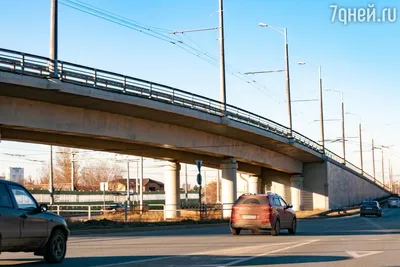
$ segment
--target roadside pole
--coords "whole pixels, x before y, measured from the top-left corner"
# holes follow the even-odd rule
[[[202,180],[201,171],[202,161],[200,160],[196,160],[196,165],[198,169],[197,180],[197,182],[199,186],[199,209],[200,219],[202,219],[202,203],[201,199],[202,187]]]

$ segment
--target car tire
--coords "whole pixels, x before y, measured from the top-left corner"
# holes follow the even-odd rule
[[[288,230],[289,234],[291,234],[295,235],[297,230],[297,221],[295,217],[292,221],[291,229],[290,227]]]
[[[241,231],[241,229],[239,228],[230,228],[231,230],[232,235],[239,235]]]
[[[48,241],[46,245],[44,256],[44,260],[48,263],[61,263],[64,259],[66,254],[67,246],[66,238],[64,234],[61,230],[57,229],[55,230],[54,230]]]
[[[279,236],[280,232],[280,223],[279,219],[277,219],[273,228],[272,230],[271,228],[271,235],[274,236]]]

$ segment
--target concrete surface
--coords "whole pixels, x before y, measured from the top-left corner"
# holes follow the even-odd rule
[[[232,236],[227,227],[216,227],[196,229],[162,231],[158,232],[126,233],[72,237],[69,242],[67,257],[63,263],[56,266],[87,266],[109,267],[142,266],[155,267],[184,266],[208,267],[215,266],[342,266],[350,267],[368,266],[399,266],[399,256],[400,248],[398,222],[400,218],[400,209],[389,209],[385,208],[383,218],[353,216],[320,220],[303,220],[299,222],[297,236],[292,236],[283,231],[280,236],[276,237],[271,236],[267,233],[252,234],[246,232],[238,236]],[[46,266],[40,257],[35,257],[30,254],[20,253],[3,253],[0,257],[0,265],[7,266]]]
[[[156,158],[157,154],[151,154],[149,148],[166,148],[172,151],[180,151],[198,154],[200,159],[202,155],[216,157],[219,164],[222,158],[227,156],[233,157],[238,161],[250,163],[254,165],[266,167],[289,173],[302,173],[302,161],[261,146],[215,134],[203,131],[148,119],[144,119],[86,108],[81,108],[59,105],[46,102],[28,100],[19,98],[0,96],[0,122],[1,128],[21,129],[33,131],[79,137],[90,137],[102,140],[120,141],[129,144],[139,144],[147,146],[147,156]],[[7,132],[2,133],[2,138],[7,140]],[[144,153],[139,150],[130,153],[134,154]],[[22,142],[31,140],[18,140]]]
[[[321,158],[320,154],[299,144],[291,145],[288,139],[267,131],[231,120],[196,110],[179,106],[173,103],[168,103],[157,101],[157,99],[150,99],[146,96],[125,94],[121,91],[110,91],[97,89],[92,86],[84,86],[61,82],[57,80],[48,80],[43,78],[33,77],[0,71],[0,96],[11,96],[57,104],[82,108],[88,108],[101,111],[166,123],[190,128],[215,134],[250,143],[259,146],[265,147],[306,162],[319,160]]]

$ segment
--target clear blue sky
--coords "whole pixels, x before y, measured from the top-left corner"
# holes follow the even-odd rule
[[[365,169],[371,173],[371,137],[375,138],[377,145],[394,145],[391,151],[385,151],[386,168],[390,156],[395,174],[400,174],[400,143],[397,137],[400,127],[397,122],[400,113],[398,85],[400,81],[398,70],[400,39],[400,19],[394,23],[351,23],[345,26],[339,22],[331,22],[332,10],[329,6],[334,2],[322,0],[318,1],[224,0],[226,62],[242,72],[283,69],[284,63],[283,36],[271,29],[258,27],[258,23],[263,22],[271,25],[288,28],[288,33],[291,75],[292,99],[313,99],[318,97],[318,81],[317,66],[322,64],[324,87],[343,91],[346,111],[359,114],[363,119],[365,150]],[[219,68],[171,44],[81,12],[61,4],[69,2],[60,0],[59,11],[59,59],[117,72],[165,84],[213,98],[219,99]],[[146,25],[171,30],[194,29],[218,26],[218,0],[193,1],[173,0],[166,1],[132,0],[84,0],[84,2]],[[46,56],[49,52],[49,24],[50,0],[13,0],[2,2],[2,15],[0,19],[0,47]],[[266,88],[259,90],[231,75],[227,74],[227,102],[287,125],[287,115],[284,73],[255,75],[251,76]],[[319,123],[313,121],[319,119],[319,108],[318,101],[292,104],[294,129],[314,139],[319,141]],[[219,56],[218,31],[206,31],[173,36],[192,46],[200,47],[215,58]],[[349,138],[347,153],[349,159],[359,166],[358,139],[358,129],[359,118],[346,114],[346,134]],[[26,167],[29,174],[35,175],[41,164],[26,163],[18,158],[0,154],[0,173],[7,172],[10,165]],[[325,119],[340,119],[340,94],[325,92]],[[47,146],[30,145],[2,142],[0,146],[2,153],[34,154],[34,150],[47,151]],[[341,137],[341,121],[326,122],[326,139]],[[355,1],[341,0],[333,3],[345,7],[366,7],[372,1]],[[400,9],[398,0],[374,2],[378,11],[387,6]],[[329,144],[328,148],[341,155],[341,144]],[[381,174],[380,153],[377,157],[377,172]],[[298,66],[297,61],[306,61],[308,65]]]

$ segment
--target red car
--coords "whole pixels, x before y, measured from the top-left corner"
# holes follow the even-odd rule
[[[230,228],[233,235],[239,235],[242,230],[251,230],[254,234],[261,230],[270,230],[272,235],[276,236],[279,235],[281,229],[287,229],[291,235],[296,233],[297,224],[296,215],[293,209],[293,206],[285,202],[282,197],[274,193],[268,193],[266,194],[244,194],[239,197],[232,207],[230,222]]]

